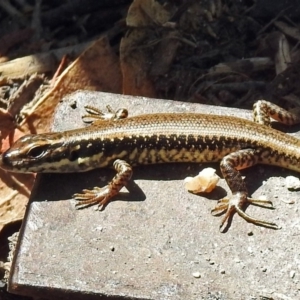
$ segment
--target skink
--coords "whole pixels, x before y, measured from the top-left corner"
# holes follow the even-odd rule
[[[0,162],[0,168],[15,172],[84,172],[95,168],[114,167],[117,173],[107,186],[90,190],[84,190],[80,193],[73,195],[78,207],[82,207],[97,204],[102,208],[128,183],[132,174],[131,166],[175,162],[203,163],[220,161],[220,169],[232,192],[231,196],[221,199],[213,210],[213,214],[225,213],[219,230],[224,231],[229,221],[236,212],[247,221],[262,226],[278,229],[276,224],[254,218],[245,213],[244,209],[246,205],[251,203],[272,206],[271,201],[250,199],[247,190],[239,170],[258,164],[275,165],[300,172],[300,140],[270,127],[270,117],[289,125],[300,122],[300,117],[264,100],[260,100],[254,106],[254,122],[235,117],[187,113],[176,114],[172,113],[156,114],[149,114],[112,120],[99,121],[86,128],[62,132],[40,134],[23,136],[9,149],[2,154]]]

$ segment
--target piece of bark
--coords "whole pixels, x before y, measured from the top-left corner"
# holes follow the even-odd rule
[[[58,61],[66,54],[71,54],[77,56],[81,53],[93,43],[89,42],[67,47],[58,49],[43,53],[28,56],[16,59],[0,64],[0,74],[3,76],[7,76],[11,78],[17,78],[21,77],[25,74],[30,75],[36,73],[41,73],[54,72],[56,68]]]

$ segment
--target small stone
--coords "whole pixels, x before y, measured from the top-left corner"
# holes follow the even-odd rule
[[[290,272],[290,278],[294,278],[296,272],[293,270],[291,271]]]
[[[194,278],[200,278],[201,276],[200,272],[193,272],[192,274]]]
[[[267,268],[266,267],[262,267],[261,270],[262,272],[266,272],[267,270]]]
[[[220,274],[225,274],[226,273],[224,269],[221,269],[220,272]]]
[[[73,109],[76,109],[77,107],[77,101],[75,100],[70,103],[70,107]]]
[[[299,190],[300,188],[300,181],[297,177],[293,176],[287,176],[285,180],[285,184],[288,189],[291,190]]]

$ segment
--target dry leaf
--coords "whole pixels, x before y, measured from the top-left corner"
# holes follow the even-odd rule
[[[5,110],[1,108],[0,109],[0,125],[1,137],[4,138],[12,131],[16,128],[16,124],[15,124],[13,116]]]
[[[8,172],[4,170],[0,169],[0,233],[4,226],[15,222],[23,219],[25,208],[29,198],[31,189],[32,189],[35,177],[34,174],[19,174]],[[1,129],[1,133],[5,132],[6,134],[1,141],[1,154],[12,145],[11,144],[19,138],[25,134],[17,128],[15,129],[10,122],[4,122],[2,118],[1,126],[5,124],[5,130]]]
[[[48,130],[57,103],[66,95],[81,89],[90,90],[95,90],[116,93],[121,93],[122,79],[118,58],[111,48],[107,38],[102,38],[97,41],[76,60],[62,73],[52,89],[47,94],[42,97],[38,103],[27,112],[28,117],[24,120],[23,124],[27,127],[29,132],[44,132]]]
[[[137,96],[142,96],[155,98],[156,94],[154,86],[148,75],[150,68],[149,56],[151,58],[151,48],[139,48],[138,45],[142,45],[144,39],[146,35],[145,30],[141,31],[136,29],[131,32],[128,36],[122,39],[120,47],[120,56],[121,66],[123,78],[123,94]]]
[[[24,214],[29,195],[33,185],[35,176],[32,174],[16,174],[10,173],[0,169],[0,175],[1,179],[0,184],[0,233],[3,228],[6,225],[23,219]]]
[[[162,5],[160,5],[157,1],[153,0],[143,1],[145,0],[135,0],[129,8],[127,17],[126,22],[129,27],[140,27],[147,26],[155,24],[159,24],[161,25],[168,21],[170,17],[170,13],[164,9]]]
[[[129,95],[136,95],[150,97],[156,97],[156,93],[152,82],[149,78],[149,73],[153,59],[153,45],[156,45],[161,41],[157,39],[154,30],[150,26],[156,24],[162,25],[168,21],[170,17],[169,12],[164,9],[157,1],[152,0],[148,1],[140,0],[135,0],[130,6],[126,20],[127,25],[135,28],[130,30],[127,36],[122,39],[120,47],[120,54],[121,66],[123,77],[123,93]]]

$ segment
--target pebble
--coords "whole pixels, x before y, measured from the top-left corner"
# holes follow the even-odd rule
[[[201,276],[200,272],[193,272],[192,274],[194,278],[200,278]]]

